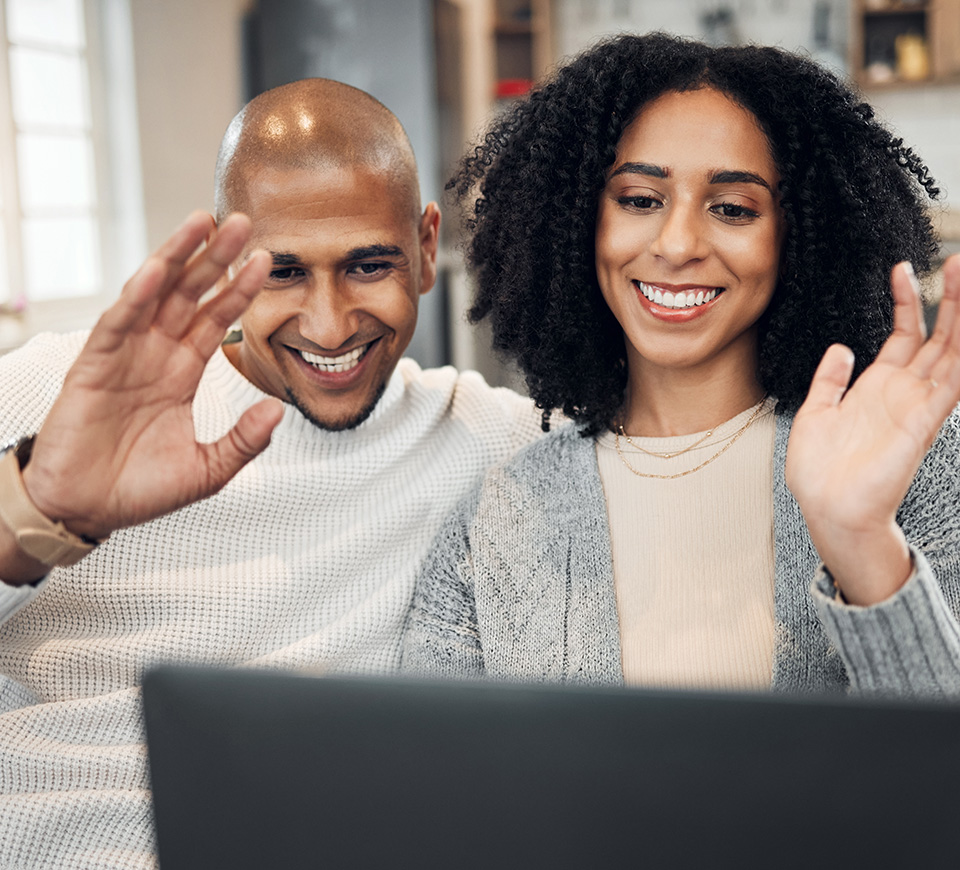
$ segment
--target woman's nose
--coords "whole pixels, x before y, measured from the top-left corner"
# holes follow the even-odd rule
[[[698,260],[706,256],[707,249],[702,216],[696,208],[678,203],[663,210],[658,233],[650,247],[651,253],[674,266],[680,266],[692,260]]]

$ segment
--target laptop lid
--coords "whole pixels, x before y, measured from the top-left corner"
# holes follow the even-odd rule
[[[298,867],[363,868],[812,867],[958,867],[960,855],[960,707],[947,705],[754,695],[291,676],[264,672],[163,668],[146,675],[143,692],[161,869]]]

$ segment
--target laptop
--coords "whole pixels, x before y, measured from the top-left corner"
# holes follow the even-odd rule
[[[161,870],[196,868],[620,868],[959,867],[960,863],[960,705],[625,689],[296,676],[258,671],[161,668],[146,675],[143,692]]]

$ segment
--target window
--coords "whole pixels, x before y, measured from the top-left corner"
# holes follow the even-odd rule
[[[4,227],[0,239],[0,351],[44,328],[65,329],[88,326],[118,288],[110,257],[118,208],[110,192],[118,183],[110,163],[130,164],[110,153],[118,137],[109,131],[107,121],[135,127],[135,111],[124,111],[107,79],[117,55],[115,16],[127,5],[109,0],[0,0],[0,214]]]

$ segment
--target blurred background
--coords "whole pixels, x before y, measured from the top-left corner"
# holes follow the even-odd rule
[[[202,0],[0,0],[0,352],[16,347],[38,331],[87,328],[118,293],[126,278],[193,208],[212,209],[214,162],[221,134],[242,103],[263,90],[305,76],[329,76],[367,90],[391,108],[405,125],[417,154],[424,200],[438,199],[445,212],[439,285],[421,301],[421,319],[410,352],[424,367],[449,363],[480,370],[494,383],[517,384],[514,375],[489,354],[487,336],[463,321],[471,290],[457,246],[457,218],[442,189],[459,157],[495,111],[522,95],[556,63],[608,33],[660,29],[717,43],[763,42],[803,51],[849,78],[879,113],[927,162],[945,194],[937,215],[946,255],[960,247],[960,0]]]

